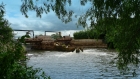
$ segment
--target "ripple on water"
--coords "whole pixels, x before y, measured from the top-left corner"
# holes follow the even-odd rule
[[[68,52],[64,53],[59,53],[52,56],[61,57],[65,57],[70,56],[76,53],[73,52]]]
[[[111,64],[110,62],[116,55],[116,54],[105,49],[88,49],[84,50],[84,52],[77,53],[73,52],[59,52],[55,51],[51,52],[50,51],[32,52],[28,52],[30,53],[26,55],[31,57],[27,64],[29,65],[33,65],[35,67],[40,67],[45,71],[47,75],[51,76],[52,79],[127,79],[140,79],[140,74],[136,77],[132,77],[132,75],[130,74],[123,75],[119,73],[118,69],[117,68],[115,63]]]

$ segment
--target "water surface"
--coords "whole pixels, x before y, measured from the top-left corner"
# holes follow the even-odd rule
[[[47,51],[29,51],[29,53],[27,54],[30,59],[27,64],[30,66],[39,67],[43,69],[47,75],[48,75],[53,79],[140,79],[140,68],[132,67],[130,68],[132,68],[129,72],[125,73],[124,72],[123,76],[117,68],[115,63],[112,63],[112,60],[116,57],[116,53],[114,51],[110,51],[106,49],[87,49],[83,51],[85,52],[76,53],[74,52],[69,52]],[[135,77],[134,78],[132,74],[134,69],[136,69],[137,76]]]

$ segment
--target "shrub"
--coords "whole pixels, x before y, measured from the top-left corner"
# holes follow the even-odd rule
[[[22,42],[13,41],[13,37],[12,30],[9,26],[10,25],[7,20],[3,18],[4,14],[4,5],[2,4],[0,4],[0,78],[3,79],[50,79],[50,77],[47,78],[47,77],[44,72],[40,69],[39,68],[35,69],[32,67],[30,67],[26,66],[26,58],[25,54],[26,54],[24,49],[21,43]]]

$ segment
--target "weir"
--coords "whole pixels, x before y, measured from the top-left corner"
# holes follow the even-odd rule
[[[43,35],[35,36],[34,38],[34,30],[19,30],[15,29],[12,31],[24,31],[33,32],[33,38],[27,38],[25,39],[25,43],[31,44],[30,45],[31,47],[29,48],[33,49],[42,50],[61,51],[73,52],[75,50],[79,50],[83,51],[84,48],[107,48],[107,44],[106,44],[101,40],[103,39],[74,39],[68,35],[69,36],[63,36],[62,38],[61,33],[60,31],[59,34],[59,38],[55,39],[51,37],[53,36],[48,36],[47,37],[46,32],[57,32],[55,31],[45,31],[45,34]]]

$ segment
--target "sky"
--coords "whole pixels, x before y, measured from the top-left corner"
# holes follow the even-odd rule
[[[40,35],[40,34],[44,35],[44,31],[57,31],[57,32],[61,31],[62,33],[62,35],[69,35],[69,33],[72,37],[73,35],[73,33],[77,31],[84,30],[84,28],[79,26],[78,28],[76,25],[77,19],[75,18],[73,18],[72,22],[66,24],[61,22],[63,21],[59,20],[61,19],[58,19],[54,12],[51,11],[51,12],[47,14],[43,14],[42,17],[43,18],[36,17],[36,13],[34,12],[28,12],[28,16],[30,17],[27,18],[23,15],[22,14],[20,11],[20,7],[22,3],[21,0],[0,0],[0,2],[6,4],[5,7],[6,12],[5,17],[11,24],[11,28],[13,29],[28,30],[33,30],[35,31],[35,35]],[[80,14],[83,12],[84,12],[85,7],[80,7],[82,6],[78,5],[77,4],[79,0],[72,0],[72,7],[74,11],[75,9],[75,13]],[[19,34],[25,34],[22,32],[16,32],[17,36]]]

